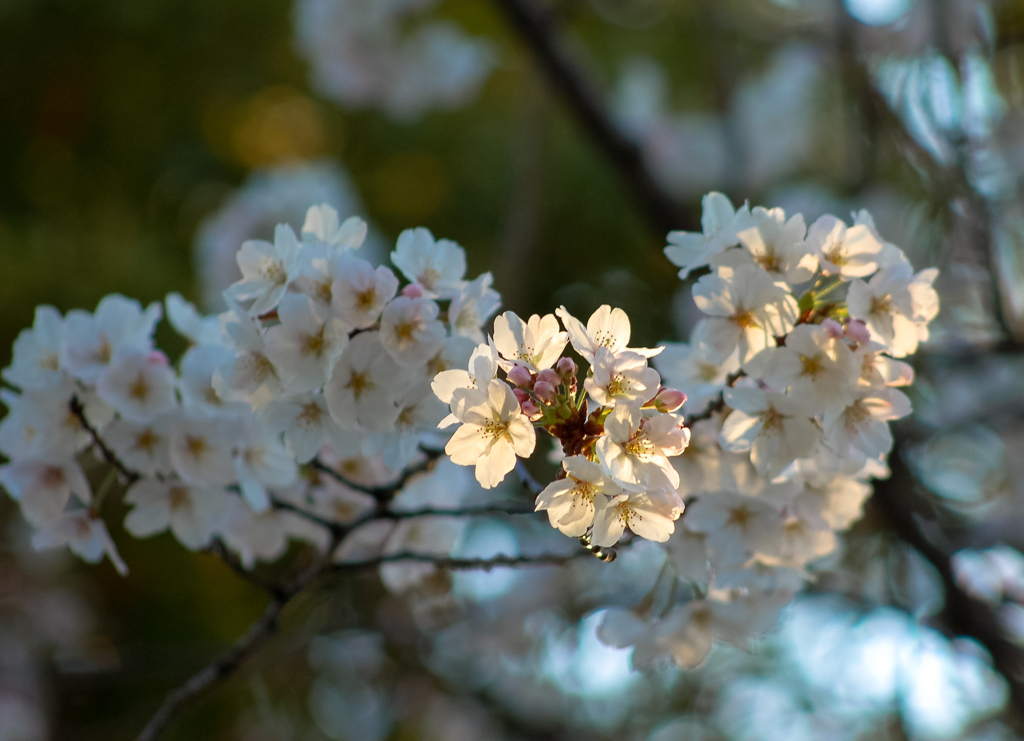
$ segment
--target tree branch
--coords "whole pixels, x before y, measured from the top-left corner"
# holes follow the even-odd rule
[[[84,407],[77,395],[73,395],[69,403],[70,411],[78,420],[83,429],[89,433],[93,443],[100,452],[105,461],[116,469],[125,481],[125,485],[130,485],[141,479],[141,474],[127,468],[112,449],[110,449],[86,417]]]
[[[340,562],[333,565],[332,570],[338,572],[347,572],[376,567],[386,563],[403,562],[413,562],[428,563],[442,569],[451,570],[482,570],[489,571],[495,568],[510,568],[522,566],[545,565],[563,565],[574,560],[592,556],[587,550],[581,550],[566,554],[545,554],[510,556],[498,556],[487,558],[454,558],[425,553],[403,552],[378,556],[360,561]]]
[[[335,469],[325,464],[318,458],[314,458],[311,462],[312,467],[316,470],[329,476],[342,485],[356,491],[370,495],[379,502],[388,503],[415,476],[432,469],[440,457],[445,454],[443,450],[432,449],[420,447],[420,452],[424,454],[424,458],[416,464],[405,468],[397,479],[392,483],[376,486],[371,486],[352,481]]]
[[[913,548],[935,568],[943,584],[945,593],[944,620],[953,634],[973,637],[989,651],[995,668],[1007,681],[1010,691],[1011,705],[1018,722],[1024,719],[1024,650],[1007,640],[1000,626],[997,615],[984,603],[976,600],[959,585],[955,578],[951,562],[952,555],[930,541],[920,529],[915,511],[920,506],[920,497],[914,493],[917,484],[902,457],[898,444],[890,457],[891,476],[888,480],[876,481],[874,493],[870,501],[874,511],[879,514],[898,537]]]
[[[561,39],[549,14],[542,11],[533,0],[495,0],[535,57],[551,84],[563,97],[582,127],[618,171],[646,216],[651,228],[661,237],[674,229],[695,229],[699,223],[699,217],[689,209],[685,209],[663,190],[648,170],[641,149],[624,134],[613,122],[601,97]]]

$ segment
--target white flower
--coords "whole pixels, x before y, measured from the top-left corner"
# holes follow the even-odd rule
[[[402,368],[385,352],[378,332],[364,332],[353,337],[339,359],[325,387],[324,392],[332,418],[342,429],[353,429],[358,424],[371,431],[385,432],[392,427],[399,411],[393,401],[407,386],[411,379],[408,371]]]
[[[222,338],[220,324],[216,316],[205,317],[201,315],[193,304],[187,301],[179,293],[171,293],[166,296],[164,301],[168,320],[176,331],[195,345],[208,344],[219,344]]]
[[[705,496],[698,497],[697,501],[688,506],[684,522],[687,529],[707,534],[708,542],[718,559],[736,554],[741,563],[745,561],[747,555],[776,548],[782,533],[783,521],[778,509],[770,503],[761,499],[731,492],[719,492]]]
[[[574,349],[591,364],[594,364],[597,351],[603,347],[615,355],[625,350],[647,357],[652,357],[659,354],[663,348],[627,348],[631,333],[631,327],[627,314],[620,308],[613,309],[608,305],[602,305],[589,319],[586,328],[562,306],[555,311],[556,315],[561,319]]]
[[[95,430],[102,430],[113,417],[113,410],[92,391],[83,390],[70,377],[64,376],[57,386],[43,390],[26,389],[21,396],[0,388],[0,397],[10,411],[0,422],[0,451],[10,458],[28,457],[55,460],[72,457],[92,442],[91,435],[83,426],[78,416],[72,412],[70,404],[72,398],[76,396],[83,407],[84,416]]]
[[[446,336],[444,325],[437,319],[439,312],[438,305],[430,299],[399,296],[393,300],[385,307],[381,316],[380,333],[381,341],[385,349],[399,365],[409,367],[422,365],[439,350]]]
[[[178,387],[184,409],[192,416],[234,416],[248,408],[247,403],[240,401],[227,401],[222,398],[214,387],[213,382],[217,370],[222,367],[230,367],[237,362],[235,355],[230,349],[220,345],[197,345],[187,350],[180,362],[180,375],[178,379]]]
[[[310,488],[311,511],[334,522],[345,524],[351,523],[370,512],[376,507],[376,501],[372,496],[352,489],[340,483],[330,476],[321,476],[314,487]]]
[[[513,312],[508,311],[495,318],[493,337],[495,346],[499,354],[507,361],[507,369],[512,367],[512,360],[534,371],[538,371],[552,367],[559,358],[568,340],[567,332],[559,331],[559,324],[554,315],[537,316],[533,314],[526,323]]]
[[[835,454],[844,457],[850,455],[851,449],[859,451],[870,459],[889,452],[892,446],[892,435],[887,421],[901,418],[911,413],[910,400],[901,392],[893,388],[868,388],[860,387],[854,401],[844,408],[832,410],[824,415],[825,442]]]
[[[851,281],[847,297],[850,316],[866,323],[872,339],[888,347],[894,356],[903,357],[916,351],[919,341],[928,339],[927,323],[937,315],[939,307],[938,297],[932,286],[938,271],[932,268],[912,276],[912,269],[908,263],[899,263],[894,266],[882,269],[866,283],[859,280]]]
[[[235,355],[215,371],[212,380],[212,387],[220,398],[229,401],[244,401],[257,410],[284,392],[281,380],[271,360],[267,357],[264,338],[257,320],[236,311],[225,323],[225,329],[235,345]]]
[[[341,429],[331,417],[326,399],[319,393],[306,393],[283,398],[270,403],[260,411],[259,417],[271,432],[284,434],[285,445],[298,463],[306,463],[316,456],[325,444],[342,454],[355,452],[360,449],[361,436],[353,431]]]
[[[805,478],[804,487],[794,502],[794,509],[805,519],[816,519],[835,530],[845,530],[861,517],[863,510],[863,504],[872,493],[872,485],[855,478],[834,473],[816,472],[811,475],[805,474],[801,465],[801,472]]]
[[[595,500],[595,510],[591,543],[605,547],[615,545],[627,527],[638,536],[657,542],[666,542],[674,531],[675,523],[683,509],[681,501],[675,493],[652,491],[647,493],[633,494],[620,494],[607,498],[603,497]]]
[[[105,556],[109,557],[116,570],[123,576],[128,574],[127,567],[119,555],[102,519],[94,518],[87,510],[77,510],[64,513],[59,519],[37,532],[32,539],[32,544],[36,551],[66,546],[74,553],[88,563],[97,563]]]
[[[821,216],[810,228],[807,237],[808,246],[818,254],[822,272],[831,275],[837,275],[845,279],[866,277],[878,269],[879,256],[882,250],[882,245],[868,226],[863,224],[849,227],[841,220],[831,215]]]
[[[858,347],[853,353],[855,368],[859,371],[858,384],[864,386],[904,386],[912,384],[915,376],[913,367],[906,363],[892,358],[883,354],[885,347],[877,343],[869,343]]]
[[[313,300],[303,294],[288,294],[282,298],[278,306],[280,324],[270,327],[264,335],[265,354],[273,363],[287,390],[295,392],[311,391],[320,388],[329,376],[334,364],[347,345],[349,328],[340,319],[319,315]]]
[[[339,214],[335,209],[326,204],[308,208],[302,230],[303,238],[310,237],[334,247],[344,250],[352,250],[357,249],[364,243],[369,227],[363,219],[353,216],[340,223]]]
[[[169,450],[169,436],[170,418],[161,418],[145,424],[138,424],[122,419],[115,419],[103,432],[103,438],[124,464],[131,470],[146,475],[171,473],[172,467]]]
[[[132,422],[143,424],[172,411],[177,407],[177,399],[175,394],[176,378],[172,369],[162,359],[136,352],[117,352],[109,368],[98,378],[97,394],[123,417]]]
[[[188,483],[227,485],[235,480],[235,472],[232,457],[233,447],[238,443],[239,431],[238,422],[234,420],[190,418],[183,417],[176,420],[171,424],[170,439],[170,458],[178,475]]]
[[[93,382],[106,368],[114,357],[116,350],[133,350],[147,353],[152,347],[151,337],[155,326],[161,316],[161,305],[157,303],[150,304],[144,312],[140,303],[112,293],[100,301],[94,314],[78,310],[72,310],[66,315],[63,326],[60,365],[74,377],[86,382]]]
[[[376,323],[384,307],[396,294],[398,287],[398,279],[390,269],[384,266],[374,267],[364,260],[346,255],[339,268],[338,274],[331,287],[332,307],[341,319],[354,328],[365,329]]]
[[[285,223],[276,226],[274,243],[257,240],[245,241],[235,257],[243,278],[224,291],[227,301],[252,301],[249,311],[253,315],[260,315],[273,309],[284,294],[290,281],[295,277],[299,264],[299,252],[301,244],[291,227]]]
[[[445,407],[441,402],[430,390],[429,385],[425,382],[410,387],[407,391],[396,399],[398,413],[393,429],[385,433],[379,433],[379,438],[371,443],[371,449],[380,449],[385,465],[395,471],[400,471],[411,462],[417,453],[420,433],[434,431],[445,412]]]
[[[654,397],[660,386],[660,376],[656,370],[647,366],[647,360],[643,355],[621,350],[616,356],[608,348],[598,347],[593,365],[593,376],[585,379],[584,386],[594,401],[603,406],[613,406],[620,401],[645,403]]]
[[[445,450],[454,462],[460,465],[475,466],[477,480],[485,488],[492,488],[498,485],[515,466],[517,455],[524,458],[532,455],[536,441],[536,435],[532,425],[520,409],[518,401],[507,384],[498,380],[490,380],[484,390],[466,392],[466,403],[460,414],[462,424],[447,444]]]
[[[55,462],[29,459],[15,461],[0,467],[0,481],[14,500],[19,502],[23,516],[28,522],[37,527],[49,526],[59,520],[73,493],[86,506],[92,501],[89,483],[78,464],[73,461]]]
[[[246,433],[234,456],[234,469],[243,495],[255,511],[259,512],[269,508],[268,487],[275,488],[287,487],[296,481],[297,468],[294,460],[281,443],[279,437],[253,422],[246,426]]]
[[[231,497],[219,487],[191,486],[176,480],[161,481],[147,478],[134,483],[125,496],[125,501],[133,505],[124,522],[125,529],[137,538],[144,538],[169,529],[184,547],[194,551],[208,546],[213,532],[218,528]]]
[[[35,315],[32,328],[21,331],[14,342],[12,364],[2,371],[2,378],[12,385],[25,389],[30,388],[45,388],[60,381],[61,346],[63,321],[59,311],[51,306],[38,306],[35,310]]]
[[[882,244],[882,249],[878,255],[879,268],[885,268],[900,263],[908,262],[907,257],[899,247],[883,239],[878,231],[872,216],[866,209],[862,209],[853,214],[855,226],[863,225],[867,227],[876,240]]]
[[[451,405],[454,411],[463,395],[459,392],[485,388],[489,381],[495,378],[499,365],[498,355],[492,344],[481,344],[471,354],[468,365],[468,370],[454,369],[442,371],[435,376],[431,383],[431,388],[436,396],[443,402]],[[439,427],[447,427],[459,420],[454,413],[439,423]]]
[[[769,386],[778,389],[789,389],[788,396],[805,410],[808,416],[813,416],[833,406],[844,406],[851,399],[857,376],[856,361],[845,340],[833,338],[825,327],[818,325],[798,325],[787,335],[784,347],[767,350],[759,359],[758,374]]]
[[[430,382],[438,375],[449,370],[462,368],[466,367],[475,348],[473,341],[467,337],[454,335],[446,338],[441,347],[435,355],[428,359],[425,365],[423,379]]]
[[[563,459],[562,464],[567,476],[552,482],[537,496],[535,511],[546,510],[551,526],[570,537],[581,537],[593,523],[596,503],[607,497],[614,497],[621,493],[621,488],[605,474],[599,465],[579,455]]]
[[[254,567],[256,560],[273,561],[281,557],[287,548],[289,534],[306,533],[306,520],[293,513],[272,509],[257,512],[242,497],[230,497],[220,533],[228,547],[237,553],[243,565],[250,570]]]
[[[674,414],[661,414],[646,419],[637,405],[619,403],[605,421],[605,434],[599,438],[596,448],[602,468],[624,489],[639,492],[655,489],[673,490],[680,484],[678,475],[667,458],[682,453],[689,441],[689,430],[682,426],[682,417]]]
[[[710,258],[729,247],[735,246],[738,242],[738,232],[748,227],[750,218],[748,208],[745,203],[740,209],[734,209],[729,197],[713,191],[702,198],[702,225],[703,233],[693,233],[674,231],[668,234],[669,245],[665,249],[665,254],[672,263],[680,267],[679,277],[684,280],[691,271],[708,264]]]
[[[738,233],[738,240],[749,252],[755,262],[777,280],[783,280],[791,285],[796,285],[810,280],[817,268],[817,257],[811,254],[805,240],[806,228],[802,214],[796,214],[787,221],[783,210],[779,207],[769,210],[756,206],[751,213],[752,226]]]
[[[778,287],[767,272],[756,266],[742,265],[734,268],[720,267],[713,274],[702,277],[693,288],[693,298],[699,309],[710,316],[706,332],[707,344],[723,362],[738,346],[740,362],[744,364],[764,349],[774,345],[774,337],[786,335],[793,327],[798,316],[797,304],[792,294]]]
[[[465,285],[459,293],[452,299],[448,312],[448,322],[454,334],[472,339],[476,344],[485,341],[481,327],[497,310],[501,304],[501,296],[491,288],[493,281],[492,274],[487,272]]]
[[[452,298],[458,295],[462,288],[462,280],[466,269],[465,252],[459,245],[449,240],[443,239],[436,241],[428,229],[422,227],[403,231],[398,238],[395,251],[391,252],[391,261],[409,280],[422,286],[425,296],[429,298]]]
[[[811,456],[819,438],[818,430],[800,404],[785,395],[753,388],[734,388],[725,390],[725,403],[734,409],[725,420],[721,434],[721,443],[724,450],[735,452],[751,451],[751,460],[759,473],[773,479],[788,465],[796,459]]]
[[[734,351],[722,362],[718,362],[718,353],[712,349],[705,339],[709,321],[701,319],[692,331],[690,343],[664,343],[665,351],[653,361],[665,384],[681,391],[687,396],[685,408],[688,414],[700,414],[725,387],[729,376],[740,370],[738,351]]]

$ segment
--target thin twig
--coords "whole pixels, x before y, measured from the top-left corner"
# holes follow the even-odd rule
[[[428,563],[442,569],[453,570],[483,570],[488,571],[494,568],[507,568],[538,565],[561,565],[578,559],[593,556],[587,550],[579,550],[569,554],[545,554],[510,556],[498,556],[487,558],[463,558],[445,557],[427,553],[401,552],[383,555],[359,561],[340,562],[333,565],[332,570],[339,572],[353,571],[376,567],[386,563],[401,562],[413,562]]]
[[[380,502],[387,503],[414,477],[432,469],[440,457],[444,454],[443,450],[424,448],[419,448],[424,457],[421,461],[404,469],[398,479],[390,483],[382,485],[365,485],[351,480],[332,467],[315,458],[311,462],[312,467],[319,472],[326,474],[345,487],[367,494]]]
[[[551,85],[559,91],[582,126],[622,176],[625,186],[634,196],[655,231],[662,236],[673,229],[698,229],[699,219],[695,213],[681,206],[661,188],[648,169],[641,150],[615,125],[602,99],[562,40],[550,15],[542,11],[534,0],[495,0],[505,13],[544,71]]]
[[[88,420],[86,416],[84,407],[77,395],[73,395],[69,403],[70,410],[77,419],[85,431],[89,433],[93,443],[101,453],[105,461],[116,469],[125,480],[125,485],[130,485],[141,479],[141,474],[131,470],[121,461],[113,450],[108,446]]]

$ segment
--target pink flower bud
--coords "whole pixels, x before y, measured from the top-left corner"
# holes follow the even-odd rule
[[[533,377],[530,371],[525,367],[517,364],[512,370],[507,373],[507,380],[519,387],[524,388],[531,388],[533,385]]]
[[[541,409],[533,400],[528,399],[520,404],[522,412],[531,420],[541,415]]]
[[[577,371],[577,365],[570,357],[561,357],[558,361],[555,367],[558,374],[562,379],[567,379],[576,375]]]
[[[555,387],[546,382],[538,381],[534,386],[534,393],[539,400],[548,405],[554,404],[557,400],[557,392]]]
[[[844,336],[843,326],[835,320],[830,318],[825,318],[821,325],[828,333],[831,339],[842,339]]]
[[[673,412],[680,408],[685,402],[687,398],[684,393],[676,389],[663,387],[658,392],[655,398],[655,405],[658,410],[664,412]]]
[[[421,298],[423,295],[423,288],[418,284],[413,283],[404,287],[401,292],[402,295],[411,299]]]
[[[517,388],[513,389],[513,393],[522,407],[526,403],[531,401],[529,394],[525,391],[521,389]]]
[[[147,361],[149,364],[156,365],[169,366],[170,362],[166,354],[159,350],[152,350],[147,355]]]
[[[870,340],[870,333],[865,324],[862,320],[850,320],[845,327],[845,333],[848,338],[860,344],[867,344]]]
[[[562,383],[561,378],[558,373],[550,369],[546,369],[539,372],[536,379],[538,383],[542,382],[548,384],[557,389],[557,387]]]

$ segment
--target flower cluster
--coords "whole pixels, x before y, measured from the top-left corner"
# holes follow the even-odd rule
[[[668,459],[683,453],[689,441],[689,430],[683,426],[681,416],[673,413],[686,399],[678,390],[662,388],[659,373],[647,363],[661,349],[629,348],[630,323],[623,310],[602,306],[591,316],[586,326],[561,307],[557,313],[566,329],[562,330],[555,315],[533,316],[526,322],[510,310],[495,319],[493,335],[475,349],[467,370],[448,370],[435,377],[432,387],[439,398],[450,405],[451,413],[441,425],[460,424],[445,448],[454,463],[476,467],[477,480],[486,488],[495,487],[515,467],[517,456],[527,458],[534,452],[537,427],[559,440],[564,457],[559,478],[538,494],[535,508],[547,511],[551,525],[570,537],[586,537],[596,546],[614,546],[627,527],[638,536],[660,542],[668,539],[684,506],[676,491],[681,481]],[[576,362],[561,353],[569,343],[591,367],[581,387],[578,383]]]
[[[417,117],[431,108],[458,108],[472,98],[493,69],[492,48],[488,41],[470,36],[453,22],[438,20],[423,21],[419,16],[436,4],[435,0],[375,0],[371,2],[348,0],[302,0],[295,5],[295,45],[311,64],[313,85],[324,96],[348,107],[378,106],[395,118],[407,119]]]
[[[707,316],[696,325],[689,344],[669,344],[655,362],[663,377],[688,395],[692,440],[686,454],[676,459],[680,495],[689,503],[681,527],[666,545],[673,571],[692,585],[692,598],[655,616],[616,609],[609,614],[603,635],[610,643],[635,646],[634,663],[644,663],[666,654],[685,667],[701,663],[717,637],[743,647],[751,634],[768,629],[808,575],[805,567],[836,550],[836,533],[856,520],[871,489],[868,479],[888,475],[886,458],[893,444],[888,422],[911,413],[910,401],[897,387],[913,382],[913,368],[898,359],[914,352],[938,311],[934,269],[915,273],[900,248],[881,239],[868,212],[861,211],[850,225],[833,216],[822,216],[808,228],[800,214],[787,217],[781,209],[735,208],[723,194],[704,196],[703,233],[671,232],[666,253],[685,279],[693,270],[707,270],[692,287],[694,302]]]
[[[223,293],[230,309],[218,317],[203,317],[176,293],[165,300],[169,323],[192,344],[175,365],[153,345],[153,333],[163,311],[114,294],[103,299],[94,313],[38,307],[33,327],[17,337],[12,364],[3,371],[3,379],[15,388],[0,392],[9,412],[0,424],[0,451],[11,460],[0,468],[0,480],[34,528],[37,548],[66,545],[92,563],[106,555],[124,571],[101,515],[102,500],[118,477],[128,486],[126,529],[139,538],[169,529],[187,549],[200,549],[221,538],[247,565],[282,555],[289,536],[322,544],[327,534],[312,521],[275,504],[282,501],[337,519],[366,505],[357,493],[340,486],[312,485],[299,466],[373,457],[387,468],[371,482],[387,481],[423,455],[420,441],[434,439],[445,408],[429,391],[429,382],[439,371],[465,364],[481,334],[480,326],[501,304],[488,273],[466,282],[463,248],[421,228],[402,232],[390,257],[406,284],[388,266],[374,266],[357,255],[368,228],[358,217],[341,222],[333,208],[310,208],[300,237],[287,225],[278,225],[273,242],[246,241],[236,255],[242,278]],[[102,463],[112,471],[96,493],[89,480]]]

